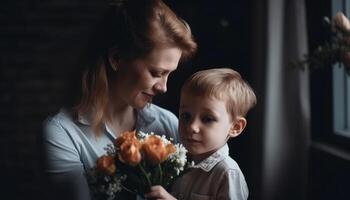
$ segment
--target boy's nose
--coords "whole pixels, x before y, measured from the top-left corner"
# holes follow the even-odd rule
[[[192,123],[189,124],[189,128],[191,133],[198,133],[200,129],[199,126],[199,124],[195,121],[197,120],[193,120]]]

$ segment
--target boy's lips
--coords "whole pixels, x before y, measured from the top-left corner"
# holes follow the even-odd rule
[[[184,140],[190,143],[198,143],[202,142],[199,140],[188,138]]]

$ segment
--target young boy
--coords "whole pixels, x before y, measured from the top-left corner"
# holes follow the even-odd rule
[[[184,199],[189,200],[204,199],[219,199],[246,200],[248,197],[248,188],[244,177],[238,165],[229,155],[229,149],[227,143],[229,138],[237,137],[244,129],[247,123],[245,117],[246,113],[256,104],[256,97],[250,86],[243,80],[238,72],[228,68],[217,68],[197,72],[190,77],[182,87],[181,94],[179,116],[179,133],[181,141],[188,151],[188,157],[189,161],[193,161],[194,165],[188,168],[174,183],[172,187],[171,195],[160,186],[155,186],[151,188],[150,192],[145,195],[147,198],[166,199]]]

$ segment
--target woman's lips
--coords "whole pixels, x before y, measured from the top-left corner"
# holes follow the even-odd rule
[[[143,95],[146,97],[147,101],[151,102],[153,98],[155,95],[143,92]]]

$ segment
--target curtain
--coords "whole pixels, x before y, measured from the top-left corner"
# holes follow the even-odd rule
[[[253,149],[257,148],[262,151],[255,151],[252,157],[255,161],[254,180],[256,184],[251,199],[276,200],[286,200],[291,199],[295,200],[306,199],[308,151],[310,127],[309,85],[308,72],[290,68],[289,64],[294,60],[301,59],[307,52],[306,16],[304,0],[266,0],[257,2],[255,6],[255,14],[254,49],[254,77],[253,86],[256,90],[258,98],[258,104],[253,121],[254,130]]]

